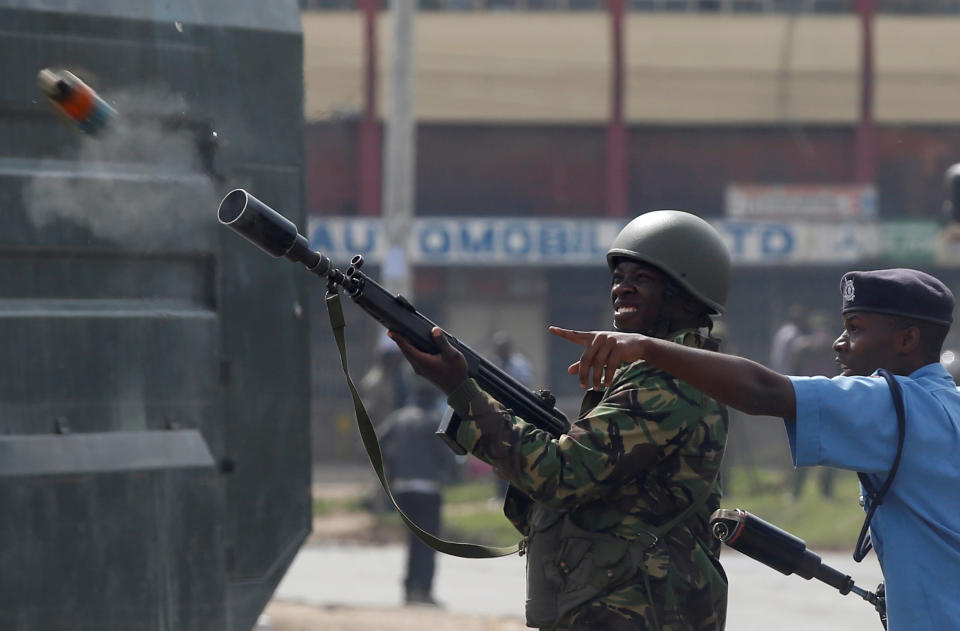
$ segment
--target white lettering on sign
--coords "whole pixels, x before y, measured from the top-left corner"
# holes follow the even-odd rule
[[[553,266],[576,265],[605,265],[605,256],[610,244],[626,222],[607,219],[550,219],[421,217],[412,222],[407,248],[410,264],[433,265],[507,266],[530,265]],[[726,242],[734,264],[757,265],[854,262],[877,257],[881,248],[877,224],[873,222],[799,222],[712,220],[712,224]],[[342,264],[358,253],[370,262],[382,262],[388,248],[380,220],[375,218],[315,217],[309,223],[310,246]]]
[[[728,185],[725,192],[725,210],[727,218],[749,220],[815,221],[872,219],[876,217],[877,197],[875,186],[860,184],[754,184],[734,183]]]

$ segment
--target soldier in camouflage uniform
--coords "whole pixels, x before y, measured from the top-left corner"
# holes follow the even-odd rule
[[[512,484],[503,510],[523,535],[527,558],[527,625],[563,631],[722,630],[725,622],[727,583],[718,561],[719,542],[709,534],[708,519],[721,500],[718,473],[726,441],[727,415],[723,406],[644,361],[610,367],[603,382],[586,394],[578,421],[558,440],[515,416],[466,377],[465,360],[435,328],[440,354],[423,354],[397,335],[392,335],[416,371],[440,387],[462,420],[456,440]],[[657,211],[640,216],[621,231],[607,257],[613,277],[611,292],[615,327],[620,331],[639,332],[685,345],[716,350],[716,341],[710,337],[710,314],[723,311],[728,285],[729,255],[718,234],[703,220],[681,211]]]

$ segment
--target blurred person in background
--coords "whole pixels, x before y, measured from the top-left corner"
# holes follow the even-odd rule
[[[835,353],[833,348],[836,338],[835,329],[831,326],[829,317],[823,310],[815,310],[810,312],[804,332],[795,339],[792,345],[793,349],[792,373],[801,376],[822,376],[831,377],[837,375],[840,371],[835,358]]]
[[[798,304],[794,304],[789,307],[786,320],[776,331],[771,341],[769,364],[770,368],[775,371],[790,374],[795,374],[796,341],[806,332],[806,324],[807,320],[804,307]]]
[[[379,436],[388,481],[398,505],[408,517],[422,529],[437,536],[441,527],[442,487],[456,479],[455,455],[435,434],[439,423],[438,394],[432,384],[414,378],[410,403],[391,413],[383,421]],[[433,595],[433,582],[435,570],[435,550],[420,540],[412,531],[408,531],[407,558],[404,585],[405,603],[413,605],[439,606]]]
[[[512,485],[503,507],[506,515],[523,534],[527,566],[527,625],[561,631],[682,629],[721,630],[726,620],[727,580],[718,561],[720,542],[710,534],[708,519],[720,502],[719,471],[726,441],[727,417],[724,407],[683,382],[645,362],[611,365],[611,371],[584,398],[579,417],[568,432],[556,439],[512,414],[468,377],[464,357],[434,328],[439,354],[422,353],[397,334],[391,333],[416,372],[438,385],[462,420],[456,440],[470,452],[491,465]],[[723,312],[729,285],[730,256],[719,234],[704,220],[682,211],[654,211],[635,218],[619,233],[606,257],[611,274],[610,301],[615,329],[649,335],[678,346],[716,350],[711,315]]]
[[[410,387],[411,376],[400,352],[385,334],[378,338],[375,350],[375,361],[363,376],[358,385],[358,389],[369,417],[375,426],[379,425],[386,416],[406,404]]]
[[[941,281],[919,270],[891,269],[847,272],[841,279],[843,331],[832,346],[842,374],[831,378],[782,375],[747,359],[672,345],[649,336],[604,332],[579,332],[552,328],[560,336],[585,346],[580,361],[569,368],[585,387],[598,381],[614,360],[645,360],[701,389],[718,401],[751,414],[783,417],[795,466],[820,464],[859,472],[870,537],[860,536],[854,558],[859,561],[873,546],[885,580],[888,631],[960,629],[960,514],[957,510],[957,491],[960,481],[960,392],[940,360],[942,346],[953,319],[954,296]],[[890,372],[900,390],[905,411],[905,437],[901,440],[894,391],[879,374],[881,368]]]
[[[507,332],[502,330],[496,332],[492,337],[491,345],[494,352],[493,363],[524,386],[530,387],[533,379],[533,369],[527,357],[514,349],[513,340]]]
[[[384,333],[378,339],[375,350],[375,361],[359,381],[357,387],[370,421],[377,430],[389,415],[406,405],[410,398],[411,383],[413,379],[409,368],[396,346]],[[391,504],[388,497],[379,484],[376,484],[362,502],[365,508],[376,514],[390,510]]]
[[[493,334],[491,341],[491,345],[493,352],[493,362],[496,366],[515,379],[524,386],[528,388],[532,387],[533,375],[532,365],[526,356],[515,350],[511,336],[505,331],[500,330]],[[492,505],[501,506],[510,483],[495,474],[494,479],[494,493],[490,501]]]
[[[803,328],[806,332],[796,337],[792,344],[792,369],[787,374],[802,376],[819,376],[832,377],[840,372],[836,362],[833,347],[836,337],[830,324],[828,315],[823,310],[813,310],[808,316],[807,325]],[[829,467],[801,467],[793,470],[792,494],[795,499],[800,497],[811,469],[815,469],[819,483],[817,487],[823,497],[829,498],[833,496],[834,483],[836,475],[836,469]]]
[[[759,492],[763,485],[759,461],[762,455],[758,453],[757,446],[763,442],[757,441],[755,432],[751,431],[750,422],[743,413],[733,409],[727,409],[728,419],[728,438],[721,469],[724,495],[736,493],[735,484],[741,484],[746,488],[739,491],[753,494]],[[722,318],[714,323],[711,335],[719,341],[724,352],[738,354],[739,349],[738,341],[727,324]],[[743,474],[738,476],[737,471]]]

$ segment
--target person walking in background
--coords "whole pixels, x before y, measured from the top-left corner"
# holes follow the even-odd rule
[[[410,402],[387,416],[378,432],[387,476],[393,494],[401,510],[418,526],[429,533],[438,535],[441,527],[442,487],[454,480],[456,472],[454,453],[435,435],[439,422],[438,411],[438,395],[432,384],[416,378],[413,382],[413,395]],[[406,604],[439,606],[433,595],[433,583],[435,571],[435,551],[409,530],[408,537],[406,570],[403,584]]]

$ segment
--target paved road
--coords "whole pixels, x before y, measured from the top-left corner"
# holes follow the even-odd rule
[[[722,561],[730,580],[728,628],[737,631],[796,631],[828,629],[846,630],[881,629],[878,619],[871,606],[853,594],[844,596],[824,583],[783,575],[728,548],[723,551]],[[275,594],[275,598],[322,606],[337,605],[379,607],[393,607],[401,603],[401,584],[405,550],[399,545],[378,546],[311,545],[301,550]],[[450,612],[520,617],[523,609],[524,577],[523,560],[515,556],[488,560],[469,560],[439,555],[435,588],[436,596]],[[848,554],[823,554],[824,562],[854,578],[859,586],[872,591],[882,579],[873,554],[861,564],[854,563]]]

